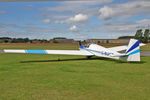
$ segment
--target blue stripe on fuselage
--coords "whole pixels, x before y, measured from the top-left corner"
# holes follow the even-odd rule
[[[35,53],[44,54],[48,53],[44,50],[26,50],[26,53],[34,53],[37,54]]]
[[[90,52],[100,53],[99,54],[107,56],[113,55],[113,53],[102,51],[90,50],[92,49],[79,48]]]

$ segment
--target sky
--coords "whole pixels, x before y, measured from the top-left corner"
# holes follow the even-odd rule
[[[137,29],[145,29],[150,28],[150,0],[95,0],[91,1],[48,1],[26,2],[0,2],[0,37],[24,38],[37,39],[45,39],[49,40],[55,37],[63,37],[77,39],[75,40],[96,39],[100,38],[103,39],[111,39],[111,38],[115,39],[121,36],[130,36],[135,35]]]

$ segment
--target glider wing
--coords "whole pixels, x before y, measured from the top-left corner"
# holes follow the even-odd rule
[[[19,50],[7,49],[3,49],[5,50],[0,50],[0,52],[9,53],[26,53],[39,54],[60,54],[73,55],[79,55],[92,56],[93,54],[87,51],[83,50]]]

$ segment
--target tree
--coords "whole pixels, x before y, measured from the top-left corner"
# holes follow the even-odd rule
[[[24,38],[24,41],[25,43],[30,42],[29,38]]]
[[[135,35],[135,39],[141,40],[139,41],[142,42],[143,36],[143,34],[142,29],[141,29],[137,30],[137,31]]]
[[[145,29],[144,35],[143,42],[148,43],[149,42],[150,30],[149,29]]]

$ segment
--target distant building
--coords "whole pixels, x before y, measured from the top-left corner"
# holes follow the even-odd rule
[[[84,41],[88,42],[86,43],[128,43],[130,39],[88,39]]]
[[[61,37],[56,37],[58,38],[54,38],[53,41],[55,43],[71,43],[75,42],[74,39],[69,39]]]

